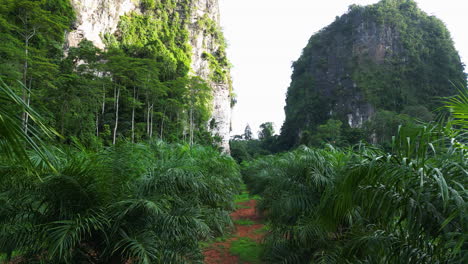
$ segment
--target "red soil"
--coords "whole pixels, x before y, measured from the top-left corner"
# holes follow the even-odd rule
[[[256,230],[262,229],[264,225],[259,223],[261,219],[259,214],[255,211],[256,205],[256,200],[251,200],[247,202],[239,203],[242,207],[249,207],[247,208],[241,208],[232,213],[231,212],[231,217],[234,221],[237,220],[250,220],[256,223],[250,226],[246,225],[235,225],[236,232],[232,235],[235,236],[229,239],[224,242],[218,242],[211,245],[203,252],[205,257],[204,264],[239,264],[240,262],[239,257],[231,255],[229,251],[232,242],[236,240],[240,237],[247,237],[257,241],[261,241],[263,235]]]

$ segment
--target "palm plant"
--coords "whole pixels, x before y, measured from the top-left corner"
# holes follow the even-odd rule
[[[452,97],[446,98],[444,103],[445,107],[445,108],[449,110],[453,119],[454,119],[453,123],[460,126],[465,129],[467,129],[468,127],[468,90],[461,88],[463,89],[459,89],[459,91],[458,95]]]
[[[348,152],[339,151],[331,147],[325,150],[316,150],[303,147],[290,153],[266,157],[249,164],[243,171],[244,178],[254,193],[262,195],[262,199],[259,204],[259,209],[263,211],[270,222],[271,228],[266,240],[265,258],[270,263],[307,263],[309,256],[313,254],[317,239],[310,240],[310,235],[321,235],[322,231],[313,223],[322,197],[329,186],[334,185],[336,174],[340,173],[344,166],[351,157]]]
[[[343,233],[339,256],[343,259],[366,260],[367,256],[374,256],[381,263],[463,263],[467,259],[466,242],[466,227],[467,193],[463,186],[468,184],[466,170],[468,163],[460,151],[450,145],[451,141],[446,139],[437,128],[421,128],[417,131],[401,132],[395,141],[393,154],[382,153],[364,158],[361,162],[351,165],[348,172],[324,201],[327,206],[321,215],[334,224],[333,228],[337,229],[347,225],[347,231]]]
[[[0,253],[6,253],[10,258],[13,252],[20,253],[27,263],[43,262],[48,263],[122,263],[130,259],[135,263],[202,263],[203,257],[198,242],[223,232],[232,224],[228,214],[232,207],[231,202],[241,181],[236,163],[230,158],[210,148],[195,146],[191,148],[185,145],[170,145],[160,142],[148,144],[138,144],[122,143],[96,153],[92,153],[72,147],[50,148],[51,162],[57,173],[43,163],[41,156],[32,154],[31,159],[40,178],[34,177],[20,166],[4,164],[0,167],[5,177],[0,189]]]
[[[26,150],[29,148],[35,151],[40,155],[44,157],[46,156],[42,147],[43,144],[40,136],[50,137],[57,134],[50,128],[44,124],[40,115],[36,112],[18,96],[14,92],[0,77],[0,152],[3,157],[10,159],[16,158],[23,162],[29,162]],[[27,133],[23,128],[22,121],[20,117],[21,113],[27,113],[36,126],[33,126],[31,130]]]
[[[242,171],[253,192],[263,195],[259,207],[270,221],[271,229],[265,241],[265,259],[271,263],[465,263],[468,257],[467,236],[467,204],[468,194],[464,187],[468,185],[466,152],[445,135],[445,128],[434,127],[402,128],[398,136],[394,138],[393,149],[390,154],[373,147],[360,145],[353,150],[312,150],[304,148],[289,153],[263,158],[250,164]]]

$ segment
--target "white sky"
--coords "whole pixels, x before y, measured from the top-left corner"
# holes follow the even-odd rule
[[[284,119],[285,94],[290,83],[290,77],[292,73],[291,65],[293,61],[297,60],[310,37],[317,31],[333,22],[336,16],[340,16],[347,11],[349,5],[354,4],[365,5],[378,2],[378,0],[323,0],[319,1],[307,0],[220,0],[221,12],[221,22],[228,44],[228,56],[233,66],[232,72],[234,87],[238,102],[233,111],[233,128],[232,135],[243,134],[245,126],[249,123],[255,135],[260,124],[264,122],[274,122],[278,134]],[[468,33],[466,29],[468,25],[468,0],[417,0],[419,7],[429,14],[435,15],[445,22],[452,35],[463,62],[467,65],[468,55]]]

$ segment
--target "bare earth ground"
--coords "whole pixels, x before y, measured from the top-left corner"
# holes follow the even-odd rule
[[[231,254],[230,252],[231,244],[241,238],[249,238],[256,242],[260,242],[263,236],[263,232],[261,232],[264,226],[261,222],[261,218],[255,209],[256,205],[256,200],[253,199],[246,202],[238,203],[239,207],[241,208],[230,214],[234,221],[239,220],[248,220],[254,223],[251,225],[247,225],[235,224],[235,232],[232,237],[222,242],[216,242],[207,247],[204,252],[205,260],[205,264],[237,264],[241,263],[246,264],[251,264],[248,262],[242,261],[239,257]]]

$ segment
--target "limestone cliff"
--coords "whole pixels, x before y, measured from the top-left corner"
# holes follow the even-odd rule
[[[197,0],[192,2],[192,14],[191,23],[189,27],[190,36],[193,55],[192,56],[192,69],[193,73],[209,81],[213,89],[213,112],[211,122],[211,129],[214,134],[220,136],[222,143],[222,148],[229,151],[229,144],[231,125],[231,94],[232,88],[229,73],[223,79],[218,81],[211,78],[213,70],[210,66],[210,61],[205,58],[206,54],[217,54],[223,44],[216,37],[216,32],[213,34],[208,33],[206,28],[200,27],[199,21],[203,19],[208,19],[216,24],[219,29],[220,22],[220,16],[218,0]]]
[[[207,81],[212,88],[213,94],[211,121],[207,124],[212,134],[220,137],[221,145],[224,150],[229,151],[229,139],[231,119],[231,84],[228,63],[219,63],[210,59],[213,55],[225,60],[224,42],[219,24],[220,17],[218,0],[175,0],[171,2],[181,5],[174,8],[183,16],[188,13],[190,18],[183,18],[182,20],[189,33],[189,42],[192,54],[190,74],[199,76]],[[71,0],[77,16],[73,31],[67,35],[67,45],[74,48],[84,39],[90,40],[98,48],[105,49],[105,44],[102,37],[106,34],[114,35],[123,15],[144,13],[145,4],[156,1],[114,0]],[[220,71],[223,78],[213,78]],[[177,10],[178,9],[190,9],[188,10]]]
[[[119,21],[121,16],[132,11],[136,10],[136,6],[133,0],[71,0],[72,4],[75,10],[76,16],[77,18],[74,27],[74,31],[70,32],[67,38],[69,47],[75,47],[84,39],[92,41],[95,46],[103,50],[105,47],[102,37],[103,33],[112,33],[116,31]]]
[[[282,129],[282,140],[289,146],[299,143],[303,131],[314,132],[317,126],[324,123],[329,119],[339,119],[352,128],[360,127],[381,109],[400,113],[410,106],[422,106],[430,110],[437,107],[436,97],[453,94],[454,90],[449,81],[457,82],[464,79],[463,68],[448,31],[443,23],[433,16],[429,16],[419,9],[413,0],[383,0],[377,4],[365,7],[353,5],[345,15],[336,18],[333,23],[312,36],[302,55],[293,65],[292,81],[287,94],[286,119]]]

